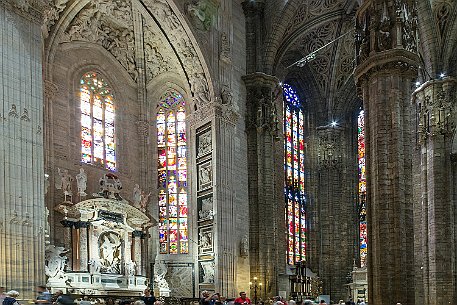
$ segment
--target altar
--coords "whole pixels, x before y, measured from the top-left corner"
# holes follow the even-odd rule
[[[54,209],[63,215],[61,223],[64,228],[64,246],[47,245],[46,250],[46,273],[48,277],[48,285],[53,290],[59,289],[72,294],[89,295],[140,295],[148,285],[146,274],[147,241],[148,237],[147,229],[152,225],[151,220],[139,206],[134,206],[127,201],[119,197],[104,196],[99,198],[85,200],[75,204],[64,202]]]

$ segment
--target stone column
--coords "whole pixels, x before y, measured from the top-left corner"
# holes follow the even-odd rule
[[[72,230],[75,224],[73,221],[70,221],[65,219],[60,222],[63,226],[64,227],[63,231],[64,235],[63,237],[64,243],[64,247],[66,250],[70,250],[66,253],[66,255],[68,259],[67,266],[67,270],[73,270],[73,253],[72,248],[73,250],[72,237]]]
[[[323,293],[330,295],[332,300],[347,299],[347,277],[352,270],[352,265],[355,258],[354,251],[357,247],[357,206],[355,200],[355,192],[357,188],[354,178],[357,166],[354,159],[356,152],[350,149],[353,129],[340,127],[345,124],[340,121],[340,125],[334,126],[330,125],[317,128],[318,142],[317,148],[318,172],[317,170],[318,182],[317,195],[318,203],[310,207],[308,215],[316,215],[317,219],[312,220],[317,225],[309,227],[311,231],[317,230],[319,243],[309,245],[319,260],[318,273],[320,278],[323,282]]]
[[[246,126],[248,153],[249,205],[250,228],[249,247],[251,270],[251,277],[257,277],[264,287],[258,294],[258,297],[263,298],[277,294],[278,274],[283,273],[286,260],[284,210],[284,153],[283,142],[278,140],[281,135],[282,125],[278,118],[282,116],[282,91],[279,85],[279,80],[272,76],[261,73],[248,74],[244,79],[247,89],[247,111]]]
[[[453,144],[455,128],[455,94],[457,87],[457,79],[449,78],[428,81],[417,89],[413,95],[413,104],[417,110],[416,130],[420,165],[416,168],[420,179],[416,179],[421,191],[415,205],[416,253],[416,261],[417,287],[423,294],[423,305],[456,304],[456,273],[455,264],[456,254],[453,250],[456,246],[456,240],[452,237],[456,225],[455,221],[452,178],[453,180],[452,163]]]
[[[142,275],[142,269],[143,271],[142,262],[142,238],[144,234],[142,231],[133,231],[132,233],[133,253],[132,262],[133,260],[136,264],[136,275]]]
[[[47,217],[44,202],[44,187],[43,122],[42,57],[42,47],[40,23],[42,18],[41,13],[43,9],[41,1],[24,1],[2,0],[0,4],[0,42],[2,49],[0,56],[0,66],[2,70],[0,77],[0,170],[2,174],[0,178],[0,262],[0,285],[19,291],[23,299],[34,298],[34,285],[45,283],[44,261],[45,243],[45,232]]]
[[[417,75],[418,58],[416,54],[415,36],[415,9],[413,1],[394,1],[388,2],[367,0],[359,10],[356,17],[359,37],[357,51],[355,78],[362,95],[365,115],[366,140],[368,260],[369,305],[394,304],[400,302],[404,305],[416,305],[414,291],[414,241],[413,228],[412,159],[413,139],[411,130],[413,109],[410,102],[412,84]]]
[[[247,73],[253,73],[257,71],[262,71],[262,59],[263,61],[262,53],[264,50],[262,47],[264,22],[263,21],[263,13],[265,5],[265,0],[250,1],[252,0],[246,0],[242,2],[243,8],[245,14],[246,26],[246,44],[247,48],[246,53]]]
[[[79,231],[79,269],[78,271],[88,271],[88,230],[90,223],[91,222],[80,221],[75,224],[76,229]]]

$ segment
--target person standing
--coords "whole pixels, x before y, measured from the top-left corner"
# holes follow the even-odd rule
[[[5,305],[21,305],[17,302],[16,298],[19,296],[19,292],[15,291],[16,290],[12,290],[8,292],[7,292],[6,296],[4,299],[2,304]]]
[[[50,305],[51,303],[52,296],[51,293],[47,290],[46,286],[37,286],[37,291],[38,295],[35,301],[35,304],[42,305]]]
[[[148,288],[147,287],[144,291],[144,295],[140,298],[145,304],[146,305],[154,305],[155,301],[156,303],[156,298],[151,294],[151,290]]]
[[[0,305],[4,302],[3,301],[7,296],[4,292],[5,288],[6,287],[1,286],[0,289]]]
[[[243,291],[239,293],[240,297],[236,298],[234,302],[235,304],[236,305],[246,305],[251,304],[251,300],[247,297],[246,292]]]

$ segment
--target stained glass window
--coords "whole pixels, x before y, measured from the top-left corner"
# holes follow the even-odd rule
[[[284,145],[285,153],[285,181],[286,213],[286,221],[288,228],[287,238],[288,242],[287,253],[287,258],[288,264],[293,264],[299,261],[305,260],[306,256],[307,223],[306,214],[305,175],[305,144],[304,137],[305,133],[304,124],[304,112],[298,96],[293,88],[285,83],[283,87],[285,104],[284,106],[285,112],[284,125],[285,141]]]
[[[162,97],[158,107],[157,116],[158,168],[158,182],[159,196],[158,200],[159,208],[159,231],[160,253],[165,254],[183,254],[188,253],[188,228],[187,217],[188,213],[187,204],[187,161],[186,157],[187,145],[185,101],[181,95],[173,91],[169,91]]]
[[[364,114],[363,110],[359,113],[358,120],[358,161],[359,187],[358,191],[359,197],[358,203],[359,207],[359,219],[360,257],[360,261],[361,267],[366,266],[367,252],[367,232],[366,209],[366,172],[365,144],[365,133]]]
[[[104,167],[112,171],[116,170],[115,135],[115,114],[114,101],[112,91],[104,80],[95,72],[90,72],[83,75],[80,80],[80,96],[81,118],[81,161],[90,164],[96,164]]]

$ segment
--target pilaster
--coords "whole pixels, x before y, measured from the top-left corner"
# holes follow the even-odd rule
[[[1,204],[0,215],[0,242],[2,246],[0,252],[0,285],[21,292],[21,298],[28,299],[34,298],[33,289],[38,283],[45,284],[44,271],[45,234],[47,216],[44,200],[44,189],[43,121],[42,56],[40,20],[41,12],[40,1],[10,1],[0,1],[0,43],[3,47],[0,56],[0,66],[3,72],[0,76],[0,133],[0,165],[0,200]]]
[[[454,304],[457,300],[456,291],[456,270],[453,266],[456,258],[456,253],[445,249],[455,249],[456,241],[452,236],[456,226],[452,195],[453,191],[452,179],[454,174],[452,170],[453,166],[452,156],[455,127],[455,97],[457,86],[457,79],[447,77],[446,78],[429,81],[420,86],[413,94],[412,101],[417,110],[416,137],[420,159],[420,166],[416,167],[421,176],[417,181],[420,185],[421,193],[415,208],[415,225],[417,242],[416,253],[416,271],[418,282],[416,286],[421,294],[425,305],[436,305],[446,303]]]
[[[237,262],[239,258],[241,237],[237,230],[237,222],[234,203],[235,199],[233,182],[236,178],[233,169],[236,161],[234,157],[234,137],[236,125],[239,115],[231,100],[222,96],[217,102],[212,102],[205,105],[192,114],[189,119],[195,146],[195,157],[193,161],[196,168],[196,184],[193,188],[196,192],[198,249],[197,253],[198,269],[198,280],[199,290],[215,290],[224,295],[235,295],[236,291]]]

